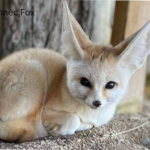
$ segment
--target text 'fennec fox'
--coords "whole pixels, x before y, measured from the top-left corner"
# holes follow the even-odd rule
[[[0,62],[0,140],[10,141],[12,142],[17,141],[21,142],[28,141],[51,134],[54,135],[66,135],[73,134],[77,131],[89,129],[93,127],[98,127],[108,122],[113,118],[116,108],[117,103],[122,99],[127,89],[128,83],[133,73],[143,65],[150,51],[150,21],[139,31],[125,40],[115,47],[95,45],[91,42],[72,15],[69,10],[66,2],[63,2],[63,14],[62,45],[62,55],[53,51],[42,49],[30,49],[15,53],[7,57]]]

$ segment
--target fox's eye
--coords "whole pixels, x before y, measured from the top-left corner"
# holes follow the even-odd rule
[[[91,85],[89,81],[85,78],[84,77],[82,78],[81,79],[80,81],[81,85],[88,87],[91,87]]]
[[[106,89],[113,89],[115,87],[116,83],[112,81],[108,82],[105,86]]]

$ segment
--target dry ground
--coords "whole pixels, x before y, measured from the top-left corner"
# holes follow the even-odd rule
[[[104,137],[104,135],[114,134],[120,132],[131,129],[140,125],[146,122],[150,121],[150,102],[147,101],[144,106],[143,113],[137,115],[125,114],[116,115],[114,119],[109,123],[108,124],[98,128],[94,128],[90,130],[79,132],[72,136],[56,137],[51,137],[51,136],[31,142],[23,143],[19,144],[9,143],[4,143],[0,142],[0,148],[3,149],[40,149],[65,150],[146,150],[150,149],[150,123],[140,128],[130,132],[119,135],[112,137]]]

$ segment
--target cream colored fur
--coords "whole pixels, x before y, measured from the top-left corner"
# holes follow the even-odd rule
[[[30,49],[15,53],[2,60],[0,63],[0,139],[7,141],[20,141],[18,142],[28,141],[51,134],[54,135],[62,135],[73,134],[77,131],[98,127],[106,123],[112,119],[115,113],[117,103],[121,100],[125,93],[131,76],[139,68],[140,68],[148,55],[150,50],[150,23],[148,23],[139,31],[115,47],[95,45],[91,42],[70,12],[65,1],[63,4],[63,20],[62,43],[62,55],[50,50],[42,49]],[[91,84],[91,88],[81,85],[80,81],[82,77],[87,78]],[[106,89],[105,86],[109,81],[113,81],[116,83],[114,89]],[[96,100],[101,101],[101,106],[97,108],[92,104]]]

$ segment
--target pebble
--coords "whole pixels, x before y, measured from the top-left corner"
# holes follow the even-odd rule
[[[142,141],[143,145],[150,147],[150,138],[146,138]]]

